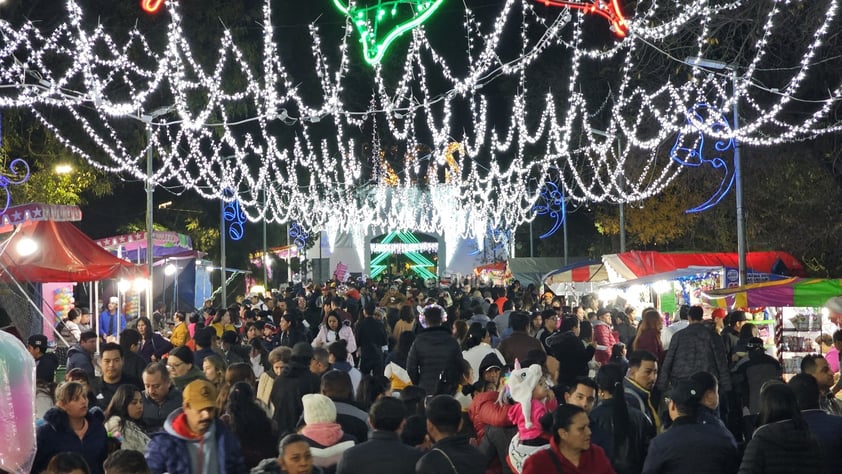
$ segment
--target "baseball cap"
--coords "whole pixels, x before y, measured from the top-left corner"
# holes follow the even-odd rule
[[[215,407],[217,395],[215,387],[209,381],[203,380],[194,380],[185,387],[182,394],[183,401],[187,403],[191,409],[198,410],[202,410]]]
[[[42,349],[42,351],[46,350],[48,346],[48,340],[46,336],[41,334],[37,334],[39,335],[34,335],[29,337],[28,341],[28,345],[33,347],[37,347]]]
[[[722,319],[726,317],[726,311],[721,308],[717,308],[712,311],[712,318],[715,319]]]

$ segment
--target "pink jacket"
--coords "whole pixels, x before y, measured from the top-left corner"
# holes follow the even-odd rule
[[[619,341],[618,335],[605,323],[601,321],[597,321],[593,323],[594,340],[596,344],[595,360],[601,364],[606,364],[610,359],[611,352],[613,345]]]
[[[540,419],[543,415],[556,409],[558,404],[555,399],[551,399],[545,402],[535,399],[531,400],[531,427],[527,428],[525,424],[526,422],[520,403],[515,403],[509,408],[508,415],[510,420],[517,425],[521,442],[525,440],[542,437],[543,433],[541,426]]]

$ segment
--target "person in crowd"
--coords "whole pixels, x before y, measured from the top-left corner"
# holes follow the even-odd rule
[[[210,381],[219,392],[220,387],[225,383],[225,373],[228,367],[228,365],[223,356],[216,354],[212,354],[204,359],[202,369],[203,374],[206,380]]]
[[[787,385],[792,389],[802,416],[806,422],[811,433],[817,441],[822,452],[823,472],[828,473],[837,472],[842,464],[842,417],[828,414],[819,408],[820,391],[816,379],[809,374],[795,374],[789,381]]]
[[[119,344],[123,349],[123,372],[137,379],[141,379],[144,368],[150,363],[138,354],[141,338],[141,334],[135,329],[129,328],[124,330],[120,333]]]
[[[756,325],[749,323],[742,324],[739,334],[739,338],[733,349],[733,361],[732,366],[739,362],[741,360],[747,357],[748,353],[747,344],[753,338],[759,337],[759,330]]]
[[[515,403],[510,407],[508,412],[509,420],[518,427],[517,441],[512,441],[509,451],[508,461],[514,472],[520,472],[524,460],[533,453],[548,446],[550,441],[541,428],[539,421],[543,415],[550,412],[557,406],[557,402],[549,389],[546,378],[540,365],[535,364],[523,369],[516,365],[507,381],[508,392]]]
[[[752,338],[747,346],[748,356],[737,363],[732,372],[732,378],[734,386],[734,394],[738,399],[739,412],[743,414],[743,422],[745,439],[749,439],[755,425],[755,420],[760,410],[760,390],[769,381],[782,381],[782,369],[779,361],[766,354],[762,338]]]
[[[593,358],[595,351],[595,347],[583,345],[579,339],[580,329],[580,320],[574,316],[569,316],[563,318],[558,332],[547,339],[546,343],[550,349],[549,354],[559,361],[565,363],[559,365],[557,381],[558,385],[565,387],[570,387],[578,377],[588,377],[588,364]]]
[[[369,420],[373,430],[368,441],[357,445],[344,451],[337,467],[337,474],[354,474],[363,472],[373,474],[414,474],[416,464],[422,453],[416,449],[402,443],[399,434],[405,425],[407,414],[404,404],[400,401],[392,397],[386,397],[378,400],[371,407]]]
[[[762,390],[760,396],[761,406],[757,421],[758,426],[746,447],[739,470],[740,473],[765,473],[822,472],[822,453],[817,441],[812,435],[807,423],[802,416],[792,389],[783,383],[769,383]]]
[[[460,380],[461,372],[462,351],[459,343],[449,333],[446,327],[442,326],[444,315],[444,309],[435,305],[424,308],[424,315],[427,327],[420,332],[411,347],[407,359],[407,372],[413,384],[421,386],[428,394],[453,394]]]
[[[388,290],[387,294],[380,300],[378,306],[386,308],[392,308],[400,310],[401,307],[407,303],[406,297],[398,291],[398,287],[395,285],[391,285]]]
[[[172,330],[172,334],[170,336],[170,342],[175,348],[186,344],[190,340],[190,335],[186,320],[185,314],[181,312],[174,312],[174,318],[175,324]]]
[[[142,394],[143,410],[142,425],[148,435],[161,430],[169,414],[181,407],[183,402],[181,391],[175,387],[171,380],[169,371],[162,361],[148,364],[144,370],[142,378],[145,389]]]
[[[736,354],[737,350],[737,344],[740,339],[740,332],[744,324],[746,324],[746,316],[744,311],[736,310],[728,314],[725,318],[727,323],[721,333],[724,348],[728,359],[729,367],[733,368],[734,364],[740,359]]]
[[[89,331],[93,329],[92,324],[92,315],[90,309],[84,307],[80,307],[82,308],[77,308],[80,314],[80,319],[78,320],[78,324],[81,332]]]
[[[574,381],[566,390],[563,394],[564,403],[575,405],[584,409],[586,413],[590,414],[593,409],[595,404],[598,387],[595,381],[587,377],[577,377]]]
[[[617,311],[612,314],[613,325],[619,336],[619,341],[628,347],[632,346],[637,333],[637,330],[635,326],[635,315],[636,311],[634,307],[628,306],[625,311]]]
[[[539,333],[544,326],[545,321],[542,312],[536,312],[534,313],[530,313],[530,322],[527,328],[527,333],[532,337],[538,339]]]
[[[159,334],[153,331],[152,325],[147,317],[142,316],[137,319],[136,328],[141,335],[141,339],[138,353],[147,363],[155,361],[161,360],[164,354],[168,353],[173,347],[172,343]]]
[[[393,391],[398,393],[406,387],[413,383],[406,369],[409,351],[413,344],[416,336],[413,331],[405,331],[401,333],[396,345],[391,352],[387,355],[385,363],[384,374],[391,382],[391,387]]]
[[[491,337],[486,328],[480,323],[473,323],[469,328],[468,336],[465,342],[465,346],[466,350],[462,353],[463,359],[467,361],[471,366],[473,370],[473,377],[470,383],[476,383],[481,374],[480,369],[480,364],[489,354],[493,354],[502,361],[504,356],[497,350],[491,347]]]
[[[186,346],[181,346],[171,351],[167,359],[167,367],[173,383],[177,389],[182,390],[191,382],[198,379],[204,379],[204,375],[202,371],[194,365],[194,353]]]
[[[352,383],[348,373],[337,370],[328,370],[321,379],[320,393],[333,401],[337,411],[337,422],[342,428],[344,432],[354,437],[359,443],[367,440],[369,428],[368,419],[368,414],[355,403]]]
[[[111,296],[106,307],[99,316],[99,335],[107,339],[110,337],[116,338],[120,331],[127,327],[127,321],[126,317],[118,308],[118,298],[115,296]]]
[[[269,362],[268,358],[269,352],[259,340],[254,339],[241,346],[249,357],[244,361],[249,363],[256,377],[259,379],[264,372],[272,372],[272,366]]]
[[[103,410],[107,408],[114,394],[121,385],[126,384],[132,385],[140,390],[144,387],[142,381],[131,375],[127,374],[123,371],[123,349],[118,343],[110,342],[101,346],[101,357],[100,361],[102,369],[101,383],[99,385],[97,393],[97,405]]]
[[[75,368],[66,372],[64,380],[65,382],[74,381],[82,384],[89,402],[88,406],[92,407],[96,406],[96,395],[94,392],[94,386],[91,384],[98,382],[96,378],[90,379],[85,371],[79,368]]]
[[[359,368],[360,372],[365,375],[382,375],[384,368],[384,356],[389,344],[387,330],[384,324],[385,312],[382,308],[375,309],[373,304],[369,307],[364,308],[362,319],[358,321],[357,328],[357,341],[360,355]]]
[[[703,309],[699,306],[692,306],[689,311],[689,324],[687,328],[673,335],[656,385],[661,392],[666,392],[667,388],[680,381],[685,381],[694,373],[705,370],[718,378],[722,392],[730,392],[732,388],[731,378],[721,337],[708,327],[703,324]]]
[[[142,452],[131,450],[123,450],[121,449],[113,452],[107,457],[103,465],[105,474],[152,474]]]
[[[230,312],[226,309],[221,309],[216,314],[213,320],[209,326],[211,328],[215,331],[217,339],[220,339],[225,331],[232,331],[236,332],[236,328],[232,323],[232,318]]]
[[[658,378],[658,363],[655,355],[647,351],[634,351],[629,356],[629,371],[624,380],[624,391],[626,400],[630,407],[638,409],[648,417],[657,431],[661,431],[661,421],[657,409],[658,402],[652,398],[652,391]]]
[[[251,470],[251,474],[323,474],[322,470],[314,465],[309,442],[303,435],[297,434],[290,434],[281,439],[278,448],[279,455],[277,459],[273,458],[265,459],[255,468]]]
[[[250,362],[250,347],[240,345],[239,335],[234,331],[225,331],[220,339],[219,344],[220,344],[219,351],[226,362],[229,366],[236,363]]]
[[[416,323],[416,316],[411,306],[409,305],[402,305],[398,314],[399,316],[393,325],[392,336],[395,340],[399,340],[401,334],[408,331],[414,331]]]
[[[672,424],[670,429],[652,439],[644,464],[642,472],[646,474],[665,473],[686,473],[690,468],[693,472],[718,473],[737,473],[739,457],[736,442],[732,435],[720,425],[699,422],[698,417],[701,389],[695,386],[691,379],[677,383],[669,393],[667,405]]]
[[[239,442],[223,423],[218,421],[216,405],[217,394],[213,385],[205,380],[195,380],[187,385],[184,390],[182,407],[169,415],[162,431],[154,434],[151,439],[146,452],[146,460],[152,472],[156,474],[163,473],[176,474],[226,472],[240,473],[246,471]]]
[[[504,359],[509,366],[513,366],[516,359],[521,361],[525,359],[530,350],[543,350],[543,345],[539,340],[528,334],[527,329],[530,323],[530,314],[522,311],[515,311],[510,316],[510,325],[512,329],[512,334],[504,339],[500,344],[498,348]]]
[[[307,394],[302,397],[304,425],[299,432],[308,440],[314,464],[322,469],[327,474],[335,473],[338,462],[344,452],[355,445],[357,440],[343,431],[340,425],[336,421],[336,408],[332,400],[322,394]]]
[[[269,353],[268,360],[273,370],[262,373],[258,380],[258,386],[256,398],[266,406],[270,408],[270,415],[273,410],[271,403],[271,393],[275,378],[282,372],[283,368],[291,359],[292,349],[284,346],[275,348]]]
[[[236,382],[231,387],[222,419],[239,441],[245,465],[249,469],[256,467],[263,459],[277,456],[276,434],[271,420],[263,409],[258,405],[253,388],[247,382]]]
[[[690,306],[685,304],[679,307],[678,315],[679,319],[668,326],[664,327],[662,330],[661,338],[662,344],[665,350],[669,350],[671,342],[672,336],[682,330],[689,326],[689,312]]]
[[[485,457],[475,448],[471,446],[467,437],[458,434],[462,418],[460,403],[449,395],[438,395],[430,399],[425,410],[427,421],[427,432],[430,438],[434,443],[431,450],[426,453],[417,461],[415,470],[417,474],[435,474],[455,472],[462,474],[481,474],[485,472]]]
[[[627,373],[629,367],[629,363],[627,357],[627,346],[621,342],[614,345],[612,349],[612,353],[608,363],[616,365],[620,368],[623,374]]]
[[[27,345],[27,349],[35,361],[36,365],[36,381],[51,383],[55,378],[55,372],[59,365],[59,358],[53,353],[48,351],[48,341],[45,335],[39,334],[28,337]]]
[[[31,472],[39,473],[43,471],[52,457],[61,452],[71,451],[82,455],[89,467],[92,474],[103,474],[102,465],[108,454],[107,434],[104,425],[104,414],[98,407],[88,409],[88,398],[83,385],[77,382],[67,382],[58,387],[56,394],[56,407],[49,410],[44,417],[44,424],[37,428],[36,441],[36,451]]]
[[[349,355],[347,347],[347,341],[343,340],[338,340],[333,343],[327,348],[329,356],[329,361],[331,368],[348,373],[352,381],[354,393],[358,390],[362,375],[358,369],[353,366],[353,364],[348,362]]]
[[[347,362],[352,365],[354,361],[351,354],[356,350],[357,346],[352,328],[348,325],[342,324],[338,316],[334,311],[328,314],[325,324],[321,325],[319,330],[312,342],[312,347],[323,347],[327,348],[335,342],[341,340],[345,341],[348,354],[347,357]]]
[[[390,382],[385,376],[381,375],[374,376],[366,374],[362,379],[356,395],[356,404],[364,411],[368,411],[374,402],[384,397],[392,397]]]
[[[109,436],[120,440],[122,449],[144,452],[149,442],[149,438],[140,426],[143,416],[143,403],[141,390],[131,385],[121,385],[115,393],[105,412],[105,428]]]
[[[55,388],[56,386],[54,382],[41,381],[36,379],[35,396],[34,404],[36,423],[40,422],[36,420],[41,420],[48,410],[55,406],[54,397]]]
[[[834,383],[834,379],[827,362],[820,354],[811,354],[802,358],[801,365],[801,373],[812,375],[817,381],[821,395],[820,400],[820,408],[828,413],[832,415],[842,415],[842,402],[835,398],[831,392]]]
[[[69,451],[59,453],[52,457],[46,467],[42,474],[90,474],[91,472],[89,465],[83,456],[75,452]]]
[[[461,348],[464,348],[465,341],[468,335],[468,330],[469,328],[467,320],[459,319],[452,322],[452,335],[454,339],[458,342]]]
[[[615,474],[610,462],[601,446],[591,443],[591,435],[590,422],[588,416],[582,408],[574,405],[562,404],[550,415],[546,415],[542,420],[543,427],[552,436],[549,449],[540,450],[525,460],[522,474],[539,474],[551,472],[562,472],[566,474]]]
[[[203,368],[203,362],[205,357],[215,354],[216,341],[217,337],[214,329],[209,327],[196,329],[193,339],[195,350],[193,353],[193,364],[200,372]]]
[[[226,392],[220,397],[220,401],[223,402],[223,407],[231,387],[238,382],[243,382],[248,383],[252,388],[256,392],[257,380],[249,364],[242,362],[229,365],[225,371],[224,378],[224,384]]]
[[[717,425],[727,429],[727,427],[719,416],[718,411],[720,400],[718,382],[714,376],[707,372],[698,372],[690,376],[691,383],[700,392],[699,401],[699,405],[697,413],[697,418],[700,423]]]
[[[611,353],[611,349],[615,343],[619,342],[619,336],[612,326],[612,314],[610,310],[606,308],[602,308],[597,311],[597,319],[592,322],[593,326],[595,346],[596,351],[594,358],[600,364],[606,364],[610,358]]]
[[[67,313],[67,317],[64,323],[65,327],[69,332],[71,337],[68,342],[74,343],[79,342],[82,330],[79,324],[81,321],[81,311],[77,308],[71,308]]]
[[[306,342],[307,338],[306,332],[299,327],[299,323],[296,317],[290,313],[286,313],[279,318],[279,330],[277,337],[278,345],[283,346],[293,347],[299,342]]]
[[[628,406],[624,398],[623,374],[618,366],[611,364],[600,366],[595,380],[598,387],[599,405],[589,413],[592,433],[592,442],[603,448],[617,474],[641,473],[650,440],[655,437],[655,428],[649,420],[640,410]]]
[[[648,308],[643,310],[641,324],[638,326],[637,333],[632,346],[632,351],[641,350],[645,350],[655,355],[660,366],[662,364],[666,353],[661,341],[661,335],[663,328],[663,320],[659,312],[654,308]]]
[[[309,343],[301,341],[292,348],[290,362],[285,364],[281,373],[275,379],[270,396],[271,403],[274,408],[273,419],[277,425],[279,434],[284,435],[295,431],[299,419],[303,411],[301,397],[306,394],[319,392],[320,386],[319,377],[310,371],[309,365],[313,355],[313,350]]]
[[[831,338],[831,345],[828,351],[825,353],[825,357],[833,373],[835,374],[839,373],[839,369],[840,351],[842,351],[842,329],[834,331]]]
[[[313,357],[310,364],[310,368],[311,372],[319,376],[321,376],[333,367],[330,362],[330,355],[327,349],[323,348],[313,348]]]
[[[553,310],[549,309],[540,313],[542,321],[542,327],[535,333],[535,337],[540,341],[545,350],[547,350],[546,339],[558,330],[558,326],[559,316]]]
[[[95,379],[95,373],[93,363],[93,354],[96,352],[98,336],[94,331],[86,331],[81,334],[79,343],[72,345],[68,351],[68,357],[66,365],[67,373],[77,367],[84,370],[90,380]]]

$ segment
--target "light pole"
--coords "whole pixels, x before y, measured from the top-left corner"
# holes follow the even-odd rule
[[[149,281],[148,288],[145,297],[146,315],[151,321],[152,315],[154,281],[153,268],[154,253],[153,230],[153,195],[154,187],[152,182],[153,168],[152,137],[152,131],[151,124],[154,119],[170,112],[174,108],[171,106],[157,108],[149,114],[144,114],[140,116],[140,120],[146,124],[147,132],[147,141],[146,194],[146,261]]]
[[[699,67],[719,71],[725,70],[730,71],[734,98],[732,126],[734,151],[734,171],[737,231],[737,244],[739,275],[739,286],[746,285],[746,252],[745,223],[743,207],[743,195],[741,173],[741,147],[736,135],[739,125],[739,99],[737,87],[738,76],[736,66],[722,62],[696,57],[685,58],[685,64],[695,67]]]

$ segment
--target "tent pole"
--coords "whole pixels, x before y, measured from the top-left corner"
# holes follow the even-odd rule
[[[20,291],[24,295],[26,299],[35,310],[37,315],[43,320],[47,320],[46,319],[42,312],[35,303],[30,297],[28,293],[23,288],[18,281],[11,272],[9,272],[7,267],[0,260],[0,266],[9,276],[11,280]],[[51,327],[54,333],[60,341],[69,347],[69,345],[65,339],[62,336],[54,324],[52,324]]]

